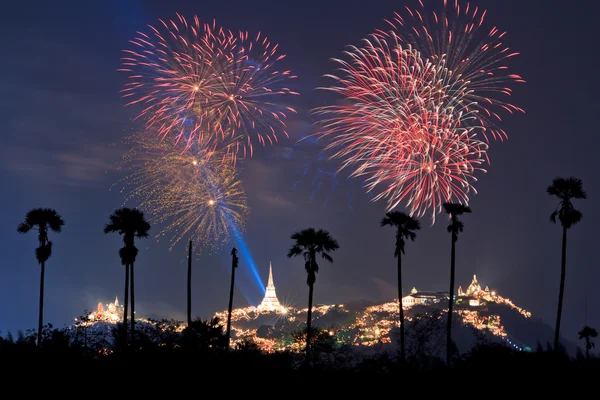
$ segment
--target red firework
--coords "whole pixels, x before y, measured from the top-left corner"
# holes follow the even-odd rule
[[[434,222],[436,213],[441,212],[445,202],[469,203],[469,192],[478,193],[472,184],[477,180],[474,176],[475,171],[486,171],[479,166],[485,162],[484,158],[488,145],[477,138],[473,131],[460,127],[460,120],[453,120],[451,116],[433,112],[410,115],[406,122],[407,134],[394,146],[395,150],[389,149],[366,164],[369,168],[362,173],[368,173],[367,186],[369,191],[382,186],[386,188],[373,198],[377,200],[384,198],[388,200],[388,206],[391,210],[404,200],[411,214],[419,217],[423,216],[429,211]]]
[[[407,8],[404,14],[396,13],[394,19],[387,21],[392,28],[388,31],[378,30],[365,41],[362,47],[352,47],[345,53],[349,60],[335,60],[340,66],[337,75],[328,75],[336,82],[325,89],[340,94],[344,99],[338,104],[319,108],[315,111],[323,116],[320,122],[322,129],[316,134],[331,139],[326,149],[333,152],[332,158],[342,158],[342,168],[352,168],[352,175],[365,177],[367,190],[378,192],[373,200],[386,199],[388,211],[404,201],[413,215],[422,216],[430,211],[433,221],[445,202],[469,203],[469,193],[475,193],[476,171],[486,172],[480,166],[487,161],[488,138],[507,138],[506,132],[497,125],[501,121],[500,110],[511,113],[524,111],[506,100],[513,93],[508,84],[525,82],[519,75],[509,73],[505,61],[517,55],[501,42],[506,34],[495,27],[483,32],[486,12],[476,6],[459,4],[458,0],[443,1],[443,11],[426,12],[423,2],[419,0],[419,8]]]
[[[125,50],[120,71],[128,73],[129,80],[122,91],[123,97],[128,99],[126,106],[142,106],[136,118],[144,120],[146,127],[161,136],[175,135],[178,140],[184,140],[190,145],[197,140],[214,149],[225,149],[232,157],[252,155],[254,139],[263,145],[277,141],[279,132],[287,136],[285,119],[288,112],[296,112],[293,108],[283,105],[281,96],[299,94],[282,85],[283,80],[296,78],[289,70],[278,70],[275,64],[286,56],[277,53],[278,45],[272,43],[260,33],[251,37],[248,32],[234,33],[212,24],[203,23],[195,16],[190,22],[178,14],[174,20],[159,20],[157,27],[150,26],[149,33],[139,32],[131,42],[133,49]]]
[[[511,113],[525,111],[507,100],[512,94],[511,83],[525,83],[521,75],[509,73],[506,63],[509,59],[518,55],[503,43],[506,33],[495,26],[486,28],[485,22],[487,11],[470,3],[461,4],[458,0],[443,0],[443,7],[438,10],[427,10],[422,0],[418,0],[418,6],[414,8],[406,6],[403,13],[396,12],[393,19],[384,20],[393,28],[388,31],[376,30],[376,35],[382,38],[392,38],[405,46],[410,45],[421,53],[424,58],[434,63],[438,63],[448,70],[466,89],[464,96],[468,110],[476,112],[477,125],[484,129],[479,130],[487,142],[491,138],[504,140],[508,134],[497,125],[502,119],[500,111]]]
[[[353,168],[352,176],[365,176],[368,191],[380,190],[373,200],[386,199],[390,210],[404,200],[413,215],[423,216],[429,209],[433,220],[445,202],[454,201],[468,203],[468,193],[473,192],[474,173],[484,161],[488,145],[477,138],[477,127],[471,121],[477,118],[465,106],[463,83],[454,80],[447,69],[423,59],[420,53],[411,48],[403,49],[400,44],[373,35],[362,48],[352,47],[346,53],[350,61],[336,60],[341,66],[339,76],[328,76],[336,80],[336,84],[325,89],[341,94],[344,98],[343,104],[319,108],[316,112],[325,116],[320,122],[323,129],[317,134],[332,139],[325,149],[333,151],[333,157],[343,159],[342,168]]]

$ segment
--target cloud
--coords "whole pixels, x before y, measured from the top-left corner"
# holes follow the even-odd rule
[[[283,210],[292,210],[297,208],[297,204],[291,201],[284,198],[280,195],[275,194],[273,193],[261,192],[255,197],[262,203],[261,205],[273,208],[277,208]]]
[[[48,152],[41,148],[31,147],[23,145],[4,145],[0,151],[1,162],[4,170],[12,173],[17,176],[41,181],[47,184],[74,187],[82,187],[91,186],[106,179],[106,174],[116,170],[121,154],[116,147],[96,145],[68,151]]]

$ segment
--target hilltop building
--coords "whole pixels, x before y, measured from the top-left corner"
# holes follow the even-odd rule
[[[260,304],[256,308],[256,312],[261,313],[286,313],[287,309],[280,303],[277,297],[273,279],[272,264],[270,263],[269,275],[268,280],[268,284],[266,290],[265,296]]]
[[[477,306],[481,305],[481,301],[495,301],[496,297],[496,292],[490,290],[487,285],[483,290],[475,275],[473,275],[473,279],[470,285],[468,286],[465,292],[460,285],[458,291],[458,298],[465,298],[468,302],[469,306]]]
[[[446,292],[422,292],[418,291],[414,286],[409,295],[402,297],[402,307],[411,307],[417,305],[428,305],[437,303],[443,300],[448,300],[448,296]]]
[[[122,321],[122,317],[124,312],[124,307],[120,304],[118,300],[118,296],[117,295],[113,303],[106,304],[106,309],[102,303],[103,302],[99,302],[96,311],[92,313],[88,316],[91,321],[101,321],[114,323]]]

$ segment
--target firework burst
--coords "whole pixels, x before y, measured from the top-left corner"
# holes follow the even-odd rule
[[[468,193],[473,191],[474,173],[485,158],[488,145],[477,139],[478,127],[472,122],[477,120],[463,96],[464,85],[452,79],[449,71],[441,65],[424,60],[418,51],[372,36],[362,48],[352,47],[346,53],[350,61],[336,60],[341,65],[339,77],[331,75],[337,85],[325,89],[342,94],[345,103],[320,108],[315,111],[324,116],[319,122],[323,128],[318,134],[332,139],[325,149],[333,152],[332,157],[343,159],[341,168],[351,168],[353,177],[365,177],[367,191],[378,192],[372,200],[386,199],[390,210],[405,200],[411,213],[422,217],[430,209],[433,220],[445,201],[468,202]]]
[[[124,179],[125,184],[123,190],[128,200],[133,200],[139,203],[139,207],[149,213],[154,223],[164,227],[157,235],[157,240],[168,236],[171,249],[182,240],[190,239],[194,242],[197,253],[207,248],[210,252],[219,250],[238,232],[242,232],[249,212],[246,202],[246,195],[233,165],[227,162],[223,162],[223,158],[196,146],[187,146],[175,143],[176,138],[166,138],[162,140],[158,137],[146,134],[135,134],[127,140],[134,146],[125,154],[123,166],[128,174]]]
[[[234,33],[212,24],[203,23],[196,17],[189,21],[178,14],[173,20],[160,20],[156,27],[150,25],[148,33],[139,32],[131,42],[133,49],[125,50],[120,71],[126,72],[129,79],[121,93],[127,101],[126,106],[136,106],[142,107],[136,118],[142,119],[148,129],[162,137],[173,136],[176,143],[183,141],[188,148],[195,142],[200,142],[211,151],[222,150],[234,157],[252,155],[254,141],[264,145],[278,141],[279,133],[287,136],[285,120],[288,113],[296,110],[283,104],[285,95],[298,95],[283,83],[296,77],[288,70],[277,69],[276,63],[286,56],[278,53],[278,46],[260,33],[252,36],[247,32]]]
[[[523,109],[495,98],[497,94],[510,95],[512,91],[504,85],[509,81],[523,82],[520,76],[508,73],[503,61],[514,56],[500,41],[504,34],[494,27],[482,42],[475,42],[477,29],[483,24],[485,12],[469,5],[463,8],[455,0],[453,8],[444,1],[444,7],[454,11],[454,15],[432,13],[433,27],[423,11],[406,9],[412,20],[395,13],[391,32],[378,31],[364,40],[362,47],[350,46],[343,59],[334,59],[339,66],[336,75],[327,75],[336,82],[325,89],[341,95],[342,101],[337,104],[318,108],[314,111],[320,116],[318,136],[328,138],[329,142],[325,149],[343,161],[340,169],[348,168],[352,170],[351,176],[364,178],[367,191],[374,193],[373,200],[386,199],[388,211],[404,202],[412,215],[422,216],[429,213],[434,221],[444,202],[468,203],[470,193],[475,193],[476,171],[486,172],[481,165],[487,162],[488,136],[503,139],[507,134],[495,125],[494,120],[500,121],[500,117],[493,109],[498,107],[512,113]]]
[[[524,110],[508,101],[513,92],[509,84],[525,82],[521,75],[510,73],[506,61],[520,54],[511,50],[504,42],[506,32],[501,30],[496,26],[486,27],[486,10],[470,3],[461,4],[458,0],[440,0],[441,8],[436,10],[428,10],[422,0],[417,0],[418,6],[414,8],[406,6],[403,12],[395,12],[393,19],[385,19],[391,30],[376,30],[377,36],[398,41],[405,46],[410,45],[421,53],[424,58],[434,63],[443,65],[464,88],[464,97],[467,101],[471,110],[476,112],[477,122],[484,140],[488,142],[490,138],[504,140],[507,136],[506,132],[497,125],[502,121],[501,112],[524,112]]]
[[[381,152],[355,171],[354,176],[368,175],[366,188],[371,191],[379,187],[385,187],[373,200],[388,199],[388,209],[396,208],[404,199],[412,215],[421,217],[429,212],[433,222],[437,213],[442,211],[443,203],[449,201],[469,204],[469,192],[478,193],[473,185],[477,180],[474,175],[476,171],[486,172],[481,166],[485,161],[484,157],[488,147],[486,143],[478,139],[474,131],[460,127],[460,121],[453,120],[451,115],[426,112],[422,114],[411,115],[407,123],[410,125],[411,133],[404,136],[395,146],[395,151]]]

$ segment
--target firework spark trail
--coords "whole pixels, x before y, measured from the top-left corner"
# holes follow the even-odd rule
[[[127,73],[129,80],[122,91],[122,95],[127,101],[126,106],[138,105],[142,108],[135,119],[143,119],[147,128],[157,132],[160,137],[174,136],[178,143],[181,139],[188,147],[197,140],[212,150],[223,150],[234,159],[240,154],[244,157],[252,154],[254,140],[263,145],[278,141],[278,134],[282,133],[287,136],[285,120],[289,112],[295,113],[294,108],[282,104],[285,96],[299,94],[284,85],[285,80],[297,78],[288,70],[278,70],[275,64],[286,56],[277,52],[278,46],[260,33],[252,36],[247,32],[234,33],[212,24],[203,23],[196,17],[189,21],[178,14],[173,20],[160,20],[156,27],[150,25],[148,33],[139,32],[131,42],[132,49],[124,51],[120,71]]]
[[[223,158],[213,153],[203,151],[196,146],[187,146],[174,143],[175,138],[161,139],[155,136],[141,133],[129,137],[129,142],[134,146],[125,155],[123,165],[128,174],[124,179],[124,191],[127,199],[138,201],[140,208],[151,214],[152,222],[164,227],[157,235],[157,239],[168,236],[171,249],[184,238],[194,240],[196,252],[206,249],[212,252],[220,249],[242,231],[249,212],[246,202],[246,196],[235,169],[231,163],[224,163]]]
[[[521,75],[510,73],[506,62],[520,53],[512,51],[503,41],[507,32],[501,30],[496,26],[486,27],[486,10],[468,2],[463,4],[457,0],[440,0],[441,10],[427,10],[423,2],[418,0],[418,6],[414,8],[406,6],[403,11],[394,13],[394,18],[385,20],[391,30],[376,30],[376,35],[381,38],[392,39],[406,46],[410,45],[421,53],[423,57],[434,63],[442,65],[450,71],[456,80],[464,83],[466,89],[464,95],[469,105],[469,109],[477,112],[477,125],[483,128],[479,131],[486,142],[491,138],[504,140],[508,134],[497,125],[502,120],[501,112],[524,112],[524,110],[508,101],[513,92],[509,84],[525,82]]]

